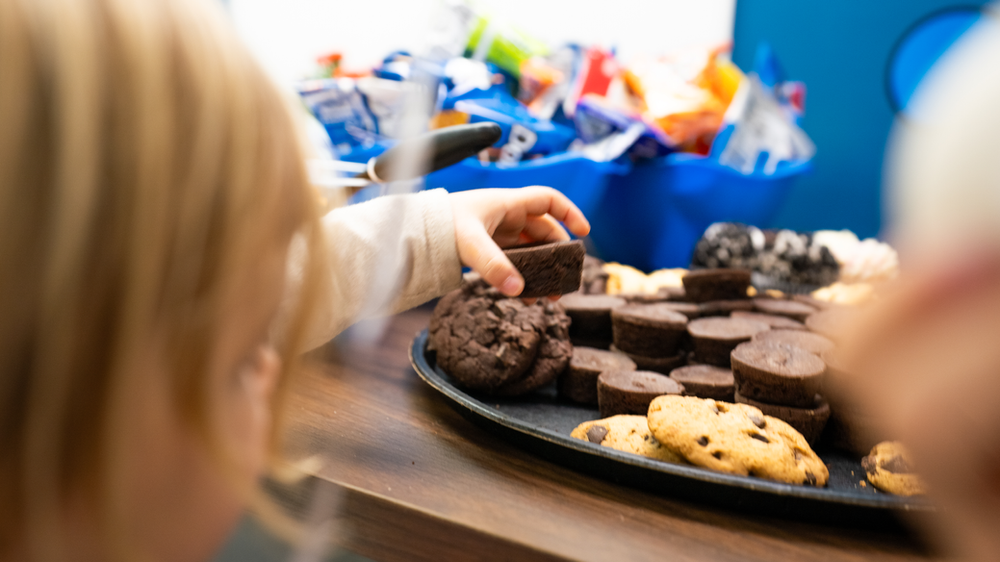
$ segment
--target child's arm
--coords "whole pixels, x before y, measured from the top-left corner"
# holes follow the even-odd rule
[[[434,190],[411,195],[384,197],[365,203],[332,211],[323,220],[331,276],[327,303],[318,309],[307,340],[308,348],[322,344],[353,323],[363,318],[399,312],[440,296],[460,285],[462,264],[470,266],[506,294],[515,296],[523,289],[523,281],[499,247],[537,240],[556,240],[569,238],[557,221],[563,222],[577,236],[589,233],[589,225],[583,215],[565,196],[549,188],[531,188],[478,190],[450,195],[443,190]]]

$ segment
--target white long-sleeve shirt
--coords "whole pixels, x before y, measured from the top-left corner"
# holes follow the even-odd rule
[[[461,283],[461,264],[457,250],[451,204],[444,189],[436,189],[415,194],[387,196],[360,204],[333,210],[322,219],[330,270],[327,302],[314,312],[315,316],[306,336],[306,349],[312,349],[328,341],[353,323],[365,318],[396,313],[416,306],[459,287]]]

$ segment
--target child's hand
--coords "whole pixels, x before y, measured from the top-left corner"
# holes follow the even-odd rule
[[[500,248],[538,241],[556,241],[570,239],[560,222],[575,235],[581,237],[589,233],[590,225],[579,209],[561,193],[549,187],[527,187],[515,189],[481,189],[451,194],[457,244],[460,260],[481,275],[483,279],[508,296],[517,296],[524,289],[523,279]]]

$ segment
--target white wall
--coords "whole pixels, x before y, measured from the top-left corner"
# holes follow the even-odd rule
[[[396,49],[419,50],[432,23],[432,18],[441,8],[441,0],[360,0],[353,2],[342,0],[227,0],[230,10],[241,33],[266,66],[279,81],[288,83],[310,72],[318,55],[335,50],[342,51],[348,68],[364,68],[379,62],[385,54]],[[479,4],[537,38],[556,45],[568,41],[617,47],[624,60],[636,53],[656,54],[688,47],[717,45],[731,40],[736,0],[480,0]]]

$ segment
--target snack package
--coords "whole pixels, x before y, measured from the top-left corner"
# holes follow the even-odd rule
[[[533,57],[546,55],[548,50],[545,44],[527,35],[506,23],[485,15],[473,13],[469,18],[470,30],[465,49],[465,56],[470,59],[492,63],[515,78],[520,78],[522,64]]]
[[[421,85],[415,83],[390,80],[368,76],[361,78],[341,78],[303,81],[299,84],[298,91],[304,103],[325,128],[336,151],[340,154],[344,154],[359,146],[368,147],[385,138],[396,138],[400,131],[404,111],[407,106],[409,96],[418,95]]]
[[[716,50],[707,55],[702,51],[688,51],[669,56],[639,59],[625,70],[624,80],[638,107],[644,115],[658,126],[671,139],[671,144],[684,151],[707,154],[722,124],[723,117],[735,92],[733,86],[743,81],[738,69],[727,61],[719,61],[720,51]]]
[[[581,56],[571,80],[569,91],[563,103],[564,113],[569,117],[573,117],[578,103],[583,97],[589,95],[606,96],[613,80],[620,72],[620,67],[612,52],[598,47],[590,47]]]
[[[808,161],[815,153],[815,146],[798,124],[804,114],[805,96],[805,84],[786,81],[779,61],[767,43],[762,43],[757,49],[753,71],[740,85],[723,119],[723,124],[710,153],[722,163],[748,174],[758,170],[771,175],[781,163]]]
[[[772,175],[782,163],[808,161],[815,153],[815,145],[782,107],[771,89],[767,89],[756,74],[751,74],[741,85],[724,117],[724,124],[711,149],[711,155],[717,157],[720,163],[747,174],[757,171]]]
[[[349,78],[310,80],[299,83],[298,91],[304,103],[325,128],[335,150],[341,153],[350,151],[352,146],[368,143],[373,143],[379,130],[378,119],[369,109],[363,93],[356,87],[356,80]]]
[[[627,152],[634,158],[651,158],[672,152],[671,142],[659,128],[646,122],[640,115],[631,115],[610,106],[598,96],[588,95],[579,101],[573,117],[580,144],[574,148],[595,161],[613,161]]]
[[[574,130],[549,120],[539,119],[532,115],[527,108],[509,93],[503,85],[494,85],[488,90],[469,91],[460,96],[449,96],[441,107],[468,115],[470,123],[489,121],[498,123],[504,131],[500,143],[505,144],[512,140],[511,131],[514,126],[531,133],[527,137],[522,135],[518,141],[519,152],[523,156],[529,154],[545,155],[565,151],[576,135]],[[528,137],[533,137],[533,142],[528,143]],[[508,158],[506,163],[513,163]]]

